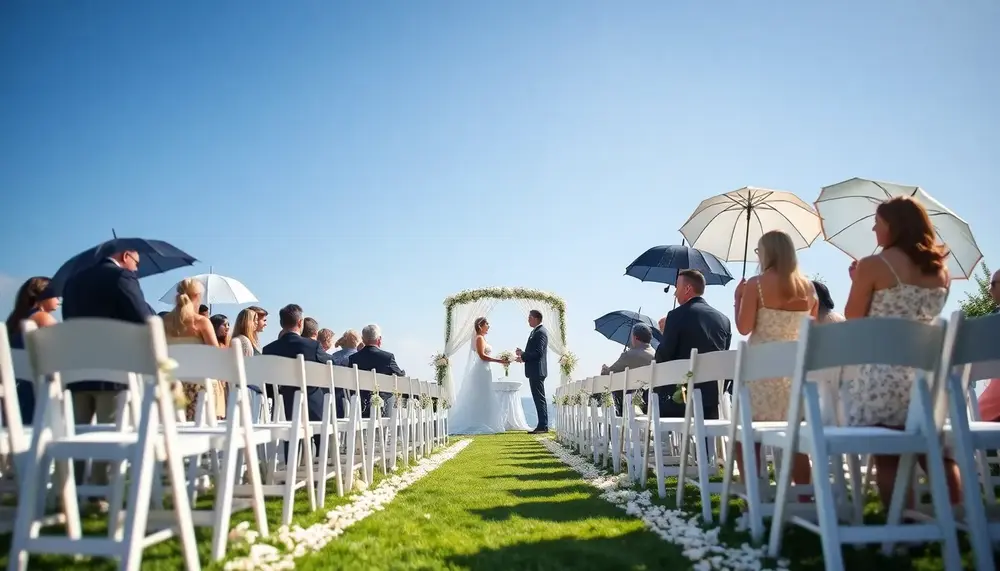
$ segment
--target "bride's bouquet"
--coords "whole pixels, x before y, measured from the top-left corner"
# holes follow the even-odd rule
[[[502,351],[498,356],[504,369],[505,377],[509,375],[509,369],[510,363],[515,360],[515,356],[512,352],[508,351]]]

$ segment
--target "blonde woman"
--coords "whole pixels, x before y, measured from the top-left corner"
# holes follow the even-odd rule
[[[802,318],[808,316],[817,317],[818,302],[812,282],[799,272],[795,247],[789,235],[780,231],[771,231],[762,235],[755,250],[759,260],[760,274],[740,283],[736,288],[735,303],[736,326],[740,334],[750,336],[748,343],[752,345],[764,343],[797,340]],[[749,385],[751,411],[755,421],[782,421],[787,419],[791,389],[791,378],[774,378],[755,382]],[[807,455],[797,455],[793,470],[795,483],[806,484],[810,481],[810,465]],[[740,473],[744,474],[741,452],[736,452]],[[759,466],[759,446],[757,446],[758,464]]]
[[[177,284],[174,308],[163,317],[164,329],[169,344],[203,344],[219,347],[215,329],[209,318],[198,313],[203,293],[203,285],[196,280],[186,278]],[[187,401],[186,418],[194,421],[197,394],[202,388],[202,384],[182,383],[183,394]],[[225,392],[221,383],[213,382],[213,388],[215,399],[215,413],[218,419],[225,417]]]

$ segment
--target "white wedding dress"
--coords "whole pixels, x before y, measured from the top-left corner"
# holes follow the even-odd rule
[[[473,339],[467,369],[454,405],[449,412],[449,433],[456,435],[491,434],[501,433],[505,431],[505,425],[499,402],[493,388],[493,376],[491,363],[481,359],[475,349],[476,339]],[[486,346],[486,354],[490,353],[490,347]]]

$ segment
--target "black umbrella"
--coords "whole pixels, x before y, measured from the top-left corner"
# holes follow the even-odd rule
[[[652,335],[651,346],[655,349],[662,339],[662,335],[657,325],[647,316],[636,312],[625,310],[617,310],[609,313],[595,320],[595,330],[611,340],[628,347],[632,337],[631,328],[637,323],[643,323],[650,328]]]
[[[192,265],[197,259],[167,242],[137,238],[116,238],[105,242],[78,254],[63,264],[52,279],[49,288],[57,295],[61,296],[65,284],[69,277],[96,264],[103,259],[124,251],[137,251],[141,261],[136,273],[139,278],[160,274],[175,269]]]

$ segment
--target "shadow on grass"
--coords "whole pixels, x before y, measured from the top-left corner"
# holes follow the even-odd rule
[[[515,475],[507,474],[483,476],[484,479],[495,479],[502,480],[513,479],[539,481],[563,481],[567,479],[567,472],[562,470],[555,472],[546,472],[531,474],[521,474]]]
[[[544,488],[520,489],[516,489],[509,492],[512,496],[524,499],[541,498],[547,498],[555,495],[564,494],[581,494],[592,495],[594,488],[583,484],[578,485],[564,486]]]
[[[513,505],[471,510],[468,512],[479,516],[486,521],[507,521],[515,517],[537,520],[563,523],[590,519],[593,515],[593,497],[588,497],[574,500],[522,502]],[[549,490],[550,495],[558,495],[557,490]]]
[[[473,569],[486,571],[514,569],[527,570],[571,569],[576,570],[609,570],[690,569],[690,562],[674,550],[662,549],[658,539],[643,531],[636,531],[612,538],[576,538],[572,537],[528,543],[521,543],[493,549],[484,549],[474,553],[447,556],[445,560],[449,568]]]

